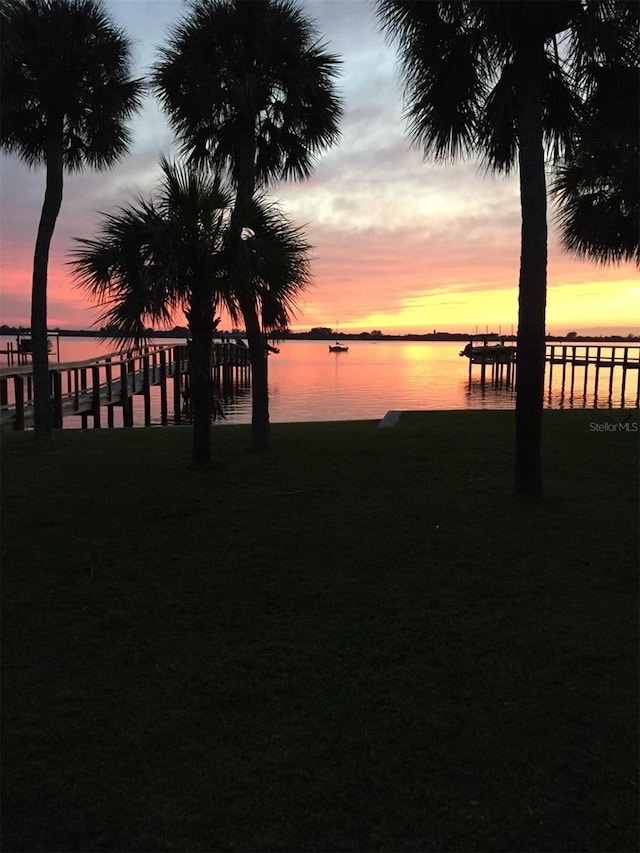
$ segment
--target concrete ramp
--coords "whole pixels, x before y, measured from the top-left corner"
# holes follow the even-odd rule
[[[398,411],[392,410],[387,412],[383,419],[382,419],[378,425],[378,428],[383,428],[392,427],[396,425],[402,412]]]

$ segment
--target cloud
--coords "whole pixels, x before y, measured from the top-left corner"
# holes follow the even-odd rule
[[[509,178],[487,175],[474,160],[447,166],[425,162],[421,152],[410,145],[403,116],[403,99],[394,53],[378,29],[372,0],[303,0],[303,8],[315,21],[322,41],[343,60],[338,83],[345,104],[341,142],[319,156],[311,179],[301,183],[281,183],[269,190],[296,224],[303,225],[313,248],[314,289],[307,295],[298,326],[333,325],[338,318],[342,327],[421,329],[446,324],[509,323],[516,321],[520,239],[520,207],[517,174]],[[159,156],[177,151],[172,132],[156,101],[148,94],[143,110],[131,125],[134,140],[130,154],[108,172],[87,172],[66,177],[64,199],[52,246],[49,280],[49,322],[68,327],[91,325],[96,315],[82,294],[72,289],[67,260],[74,237],[92,237],[100,215],[131,201],[137,191],[146,195],[157,181]],[[2,256],[1,263],[3,321],[28,323],[32,255],[44,190],[44,170],[29,170],[18,158],[0,156]],[[608,326],[607,315],[619,318],[637,272],[630,264],[604,269],[561,252],[553,222],[550,226],[549,307],[551,322],[564,322],[572,300]],[[133,39],[137,75],[145,75],[170,27],[189,9],[181,0],[109,0],[109,10]]]

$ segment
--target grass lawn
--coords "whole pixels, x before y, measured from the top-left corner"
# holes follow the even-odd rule
[[[3,850],[10,851],[586,851],[630,851],[638,849],[638,432],[616,431],[624,412],[545,411],[545,499],[536,503],[517,502],[512,493],[513,412],[439,412],[403,415],[396,427],[380,430],[374,422],[274,425],[269,453],[251,452],[248,427],[215,427],[216,468],[205,474],[189,470],[190,431],[181,428],[60,432],[50,446],[36,445],[28,434],[2,435],[3,687]]]

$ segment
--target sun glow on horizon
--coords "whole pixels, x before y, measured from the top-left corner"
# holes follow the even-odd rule
[[[433,332],[517,331],[520,240],[520,207],[518,177],[486,174],[473,159],[453,165],[429,164],[409,142],[402,114],[402,93],[397,80],[395,54],[382,37],[364,1],[331,3],[302,0],[334,51],[343,57],[341,86],[346,97],[341,142],[319,156],[312,175],[304,183],[281,182],[268,193],[302,229],[311,246],[313,285],[300,299],[300,310],[290,325],[293,332],[323,326],[349,333],[421,334]],[[48,319],[50,328],[89,329],[98,322],[102,310],[73,285],[68,264],[75,237],[94,238],[101,216],[131,202],[139,194],[146,197],[157,183],[159,156],[177,152],[171,130],[158,105],[150,95],[144,111],[131,125],[134,146],[112,171],[65,175],[64,198],[52,243],[48,280]],[[638,269],[631,264],[603,267],[562,252],[550,208],[547,313],[548,333],[611,331],[624,335],[640,333]],[[2,191],[1,323],[14,326],[30,326],[32,259],[45,184],[44,169],[32,170],[16,157],[0,156]],[[111,5],[148,64],[166,35],[166,27],[183,13],[183,0],[152,0],[138,4],[119,0]],[[174,325],[185,325],[184,317],[176,316]],[[139,58],[137,74],[147,73]],[[220,327],[231,328],[225,317]]]

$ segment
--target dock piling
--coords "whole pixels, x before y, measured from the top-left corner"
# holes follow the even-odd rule
[[[592,405],[595,409],[602,399],[601,388],[606,381],[608,408],[616,405],[625,406],[628,386],[628,373],[636,370],[638,378],[635,400],[636,408],[640,403],[640,347],[627,345],[595,346],[564,345],[558,346],[553,344],[546,347],[545,361],[548,366],[546,375],[547,401],[551,406],[555,398],[563,408],[568,390],[568,406],[573,406],[577,398],[583,406]],[[487,383],[487,364],[491,364],[491,380],[494,385],[503,384],[506,374],[506,386],[511,389],[517,376],[517,354],[514,348],[509,347],[505,362],[488,348],[485,360],[481,347],[469,360],[469,385],[472,381],[473,364],[480,364],[480,385]],[[562,365],[558,383],[556,379],[555,365]]]

